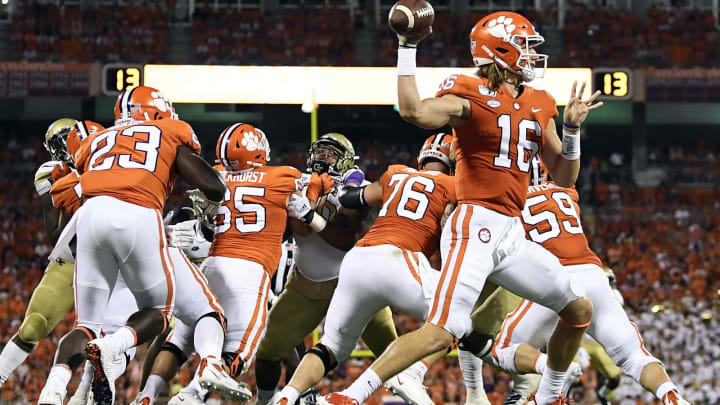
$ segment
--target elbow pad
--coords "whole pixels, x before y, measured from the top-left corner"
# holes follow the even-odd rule
[[[339,191],[338,199],[342,206],[348,208],[355,209],[359,209],[367,206],[364,197],[365,186],[361,187],[344,187]]]

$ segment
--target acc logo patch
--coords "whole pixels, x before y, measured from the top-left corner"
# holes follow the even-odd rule
[[[491,233],[488,228],[483,228],[478,232],[478,236],[480,240],[484,243],[486,243],[490,242],[491,238]]]
[[[492,99],[487,101],[487,105],[493,108],[497,108],[501,106],[501,102],[495,99]]]

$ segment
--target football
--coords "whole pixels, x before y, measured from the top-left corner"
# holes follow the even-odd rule
[[[418,38],[423,36],[430,28],[434,20],[434,10],[431,4],[424,0],[398,0],[389,11],[388,22],[392,30],[398,34],[411,38]]]

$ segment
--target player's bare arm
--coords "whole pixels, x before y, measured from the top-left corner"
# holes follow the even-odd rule
[[[469,100],[450,94],[437,98],[430,98],[421,100],[416,86],[415,76],[398,76],[398,92],[399,114],[406,121],[425,129],[436,129],[446,125],[457,126],[461,125],[469,114],[470,108]]]
[[[555,122],[551,120],[545,130],[545,145],[540,153],[555,183],[563,187],[570,187],[574,185],[580,169],[580,127],[587,117],[588,113],[602,106],[603,102],[593,103],[601,93],[597,91],[585,100],[580,100],[585,89],[586,83],[582,83],[578,93],[577,88],[577,80],[572,85],[570,98],[564,110],[563,119],[563,140],[561,141],[557,133]]]
[[[59,228],[59,211],[53,206],[52,199],[50,192],[41,196],[40,200],[43,213],[44,222],[46,233],[52,244],[54,245],[58,238],[62,228]]]
[[[220,174],[207,163],[203,158],[198,155],[188,146],[182,145],[177,148],[176,167],[183,179],[193,188],[197,188],[201,190],[209,200],[217,202],[224,198],[225,188],[225,184]]]

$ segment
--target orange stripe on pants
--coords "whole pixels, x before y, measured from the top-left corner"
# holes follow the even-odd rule
[[[244,334],[241,340],[241,344],[236,353],[242,353],[250,340],[250,336],[253,328],[257,320],[258,315],[260,311],[260,307],[265,305],[265,300],[261,300],[264,295],[264,292],[268,276],[267,272],[263,272],[263,275],[258,293],[258,297],[254,308],[252,317]]]
[[[507,337],[516,326],[515,320],[513,318],[527,306],[529,308],[530,301],[523,299],[515,310],[507,316],[505,320],[502,325],[501,330],[498,336],[499,338],[494,344],[492,349],[493,357],[497,358],[497,349],[507,347],[509,340]],[[504,338],[502,337],[506,337],[505,344],[500,345]],[[511,323],[514,326],[510,326]],[[508,331],[508,326],[510,327]]]
[[[189,260],[183,252],[180,252],[183,259],[189,268],[191,273],[200,286],[204,294],[208,300],[209,304],[214,311],[221,315],[224,313],[220,308],[217,301],[217,297],[213,294],[209,287],[205,278],[200,272],[195,265],[191,262]]]
[[[433,300],[433,304],[428,317],[426,318],[429,320],[433,318],[438,308],[438,303],[440,302],[440,298],[442,287],[445,281],[445,278],[457,246],[456,243],[456,229],[459,215],[460,217],[461,208],[457,207],[453,216],[451,225],[452,239],[451,245],[447,259],[443,267],[440,279],[438,283],[436,292]]]
[[[163,224],[159,211],[155,210],[158,225],[160,244],[160,254],[167,285],[167,298],[164,311],[163,312],[166,318],[169,318],[172,307],[172,300],[174,291],[171,270],[166,261],[166,254],[169,261],[169,252],[167,248]]]
[[[251,344],[250,348],[247,353],[247,354],[243,360],[246,364],[252,356],[259,341],[260,336],[262,335],[265,328],[267,317],[267,308],[268,310],[267,300],[263,300],[263,307],[262,322]],[[269,290],[269,282],[265,288],[264,294],[267,297]]]
[[[462,239],[460,245],[460,249],[457,256],[451,278],[444,300],[443,309],[440,319],[436,326],[444,327],[447,321],[453,295],[457,281],[469,240],[469,225],[473,212],[473,207],[469,204],[462,225]]]
[[[638,338],[640,342],[641,349],[645,355],[650,356],[652,355],[645,349],[644,342],[637,326],[634,322],[630,322],[630,323],[633,327],[635,330]]]
[[[403,251],[403,255],[410,271],[413,277],[418,283],[422,285],[422,283],[418,273],[408,253],[408,251],[404,250]]]

